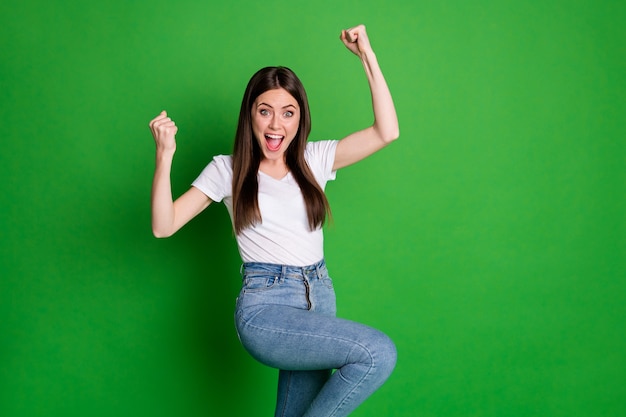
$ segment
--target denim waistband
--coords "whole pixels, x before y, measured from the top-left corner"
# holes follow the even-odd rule
[[[255,262],[247,262],[243,263],[240,270],[242,277],[247,273],[253,272],[261,272],[277,276],[288,277],[300,277],[308,279],[323,278],[327,273],[325,261],[323,258],[322,260],[314,264],[306,266],[294,266],[269,263]]]

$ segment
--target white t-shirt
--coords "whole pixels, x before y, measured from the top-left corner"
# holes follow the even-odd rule
[[[302,194],[296,181],[289,172],[281,181],[259,171],[258,176],[258,201],[262,222],[245,229],[236,237],[241,257],[244,262],[259,262],[299,266],[311,265],[323,259],[323,233],[321,228],[311,231]],[[219,155],[215,157],[192,184],[215,202],[224,201],[232,221],[232,156]],[[338,141],[327,141],[307,142],[305,158],[318,184],[324,189],[328,180],[335,180],[336,172],[332,170]]]

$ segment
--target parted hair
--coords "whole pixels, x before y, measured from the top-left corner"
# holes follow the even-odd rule
[[[314,230],[323,225],[330,214],[329,203],[322,189],[316,180],[304,157],[307,140],[311,129],[310,111],[305,89],[296,74],[288,68],[279,66],[262,68],[254,74],[248,83],[242,101],[234,144],[233,157],[233,179],[232,188],[234,229],[236,234],[262,221],[258,203],[258,171],[263,154],[252,130],[252,107],[258,96],[269,90],[282,88],[294,97],[300,108],[300,117],[298,131],[285,153],[287,166],[300,188],[305,202],[310,230]]]

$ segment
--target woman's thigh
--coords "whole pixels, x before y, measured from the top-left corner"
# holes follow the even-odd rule
[[[395,348],[386,335],[375,329],[359,323],[287,306],[277,305],[270,305],[256,309],[252,315],[237,314],[237,329],[243,345],[254,358],[269,366],[286,370],[304,370],[337,369],[348,363],[360,362],[368,364],[389,355],[395,356]]]

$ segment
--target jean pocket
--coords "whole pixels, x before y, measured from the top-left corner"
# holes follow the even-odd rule
[[[250,293],[266,291],[278,285],[279,277],[273,276],[246,276],[244,282],[243,293]]]

